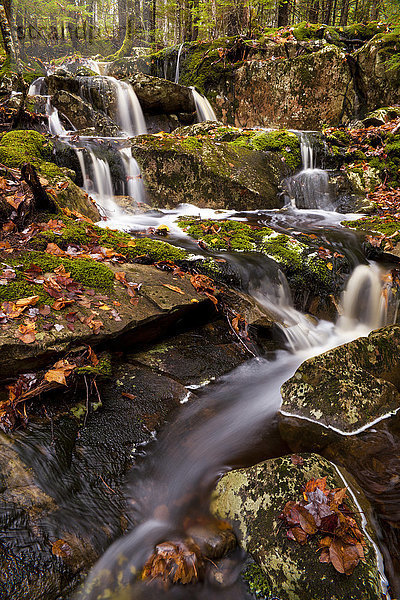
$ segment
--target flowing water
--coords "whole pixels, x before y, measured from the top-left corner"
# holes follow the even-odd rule
[[[231,268],[238,272],[244,288],[269,315],[274,315],[285,340],[284,347],[270,359],[255,357],[213,385],[205,387],[198,400],[183,406],[176,420],[164,429],[153,447],[131,473],[127,488],[131,520],[135,525],[121,538],[112,544],[94,567],[79,593],[81,600],[152,598],[208,598],[243,598],[243,591],[235,584],[240,555],[233,562],[232,575],[226,588],[209,583],[193,588],[179,587],[171,591],[142,587],[135,577],[158,542],[184,536],[187,520],[194,515],[206,514],[210,491],[220,475],[232,467],[278,456],[287,451],[277,435],[276,417],[281,401],[280,388],[305,359],[361,336],[387,323],[387,296],[379,267],[365,264],[356,236],[338,225],[343,216],[335,213],[326,170],[317,168],[313,145],[308,134],[299,131],[303,163],[301,172],[283,182],[288,203],[282,210],[241,213],[205,210],[189,205],[183,205],[171,211],[151,211],[145,214],[127,215],[115,204],[113,183],[108,162],[96,154],[92,142],[85,145],[84,140],[76,147],[85,190],[95,198],[107,220],[104,225],[133,231],[168,223],[171,242],[191,250],[195,254],[205,254],[176,225],[177,216],[192,214],[207,218],[233,218],[271,225],[279,231],[323,232],[338,251],[345,251],[354,269],[342,298],[341,313],[336,323],[313,320],[293,307],[288,283],[279,268],[267,257],[223,254]],[[103,78],[114,91],[117,102],[115,117],[124,135],[137,135],[146,131],[143,115],[130,87],[112,78]],[[123,142],[119,150],[126,174],[126,193],[138,203],[145,202],[145,193],[138,165]],[[216,120],[214,112],[206,99],[192,88],[199,120]],[[60,127],[57,112],[49,112],[49,129],[54,135],[65,136]],[[117,591],[130,585],[126,597]],[[36,93],[41,87],[38,81],[31,90]],[[179,51],[176,72],[179,77]]]
[[[179,83],[180,71],[179,72],[180,66],[180,58],[181,54],[184,44],[182,43],[179,47],[177,58],[175,74],[174,82],[177,84]]]

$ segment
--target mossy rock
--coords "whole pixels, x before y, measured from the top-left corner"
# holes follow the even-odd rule
[[[243,210],[253,210],[259,208],[279,208],[284,203],[278,192],[281,180],[292,171],[278,150],[263,152],[235,142],[216,142],[211,135],[184,135],[165,134],[161,137],[156,135],[138,136],[132,144],[133,153],[139,164],[148,195],[154,206],[170,207],[189,202],[201,207]]]
[[[318,559],[318,540],[313,536],[302,546],[286,537],[286,531],[278,517],[288,500],[300,501],[305,483],[312,478],[327,477],[327,485],[331,488],[343,488],[349,485],[347,473],[338,471],[336,467],[320,456],[302,454],[302,464],[294,464],[290,456],[267,461],[249,468],[230,472],[219,481],[213,496],[211,508],[213,513],[232,522],[240,545],[249,552],[260,567],[266,580],[264,590],[269,584],[272,595],[284,600],[378,600],[382,594],[377,556],[370,537],[372,529],[364,530],[366,562],[360,562],[350,576],[338,573],[331,564],[321,563]],[[355,500],[353,493],[348,492],[348,504],[356,516],[357,524],[362,528],[359,505]],[[368,504],[361,492],[357,490],[358,501]]]
[[[52,154],[52,143],[38,132],[30,130],[15,130],[4,134],[0,141],[0,162],[9,167],[16,168],[20,168],[25,162],[30,162],[45,176],[49,175],[63,177],[65,173],[50,161]]]
[[[400,325],[393,325],[373,332],[367,337],[363,337],[309,359],[300,366],[293,377],[283,384],[281,391],[283,400],[280,412],[280,426],[283,437],[303,449],[305,444],[313,443],[313,448],[322,448],[342,434],[356,434],[372,424],[389,417],[400,408],[400,372],[398,368],[400,361]]]
[[[334,267],[332,262],[321,259],[317,253],[318,245],[314,246],[305,243],[307,237],[302,241],[288,235],[276,232],[268,227],[251,227],[245,223],[232,220],[207,220],[203,221],[193,218],[186,219],[182,218],[177,224],[192,237],[203,242],[210,248],[218,251],[243,252],[259,252],[273,259],[285,273],[295,297],[300,295],[307,289],[309,295],[314,293],[322,298],[338,292],[343,283],[337,272],[343,269],[347,270],[348,266],[345,259],[337,259]]]

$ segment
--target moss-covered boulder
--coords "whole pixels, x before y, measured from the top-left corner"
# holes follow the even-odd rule
[[[194,218],[183,218],[177,223],[186,233],[195,239],[200,241],[208,248],[219,251],[240,252],[254,252],[262,254],[274,260],[287,277],[296,305],[303,310],[307,310],[315,314],[327,316],[332,313],[331,294],[338,295],[344,283],[344,275],[349,269],[349,265],[343,256],[334,257],[328,253],[329,258],[323,258],[318,251],[320,244],[307,236],[296,237],[277,232],[268,227],[255,227],[240,221],[230,220],[202,220]]]
[[[100,215],[93,202],[84,191],[74,184],[68,175],[75,175],[69,169],[60,167],[53,162],[53,143],[38,132],[30,130],[14,130],[3,135],[0,140],[0,162],[7,167],[19,169],[25,163],[31,163],[42,177],[42,185],[50,187],[49,192],[56,200],[59,206],[75,210],[96,221],[100,220]]]
[[[283,400],[280,410],[280,428],[282,436],[295,448],[322,448],[344,435],[354,435],[389,417],[400,409],[400,325],[394,325],[373,332],[367,337],[363,337],[307,360],[299,367],[294,376],[283,385],[281,391]]]
[[[366,216],[354,221],[343,221],[342,225],[365,233],[365,246],[367,251],[367,255],[376,258],[384,253],[400,259],[400,218],[395,215],[388,214],[380,216],[376,215]]]
[[[283,202],[278,193],[280,181],[292,171],[285,159],[285,152],[290,159],[296,152],[288,152],[280,146],[272,151],[267,150],[268,144],[262,147],[267,151],[256,149],[244,139],[243,143],[233,142],[216,142],[212,134],[200,135],[190,135],[188,130],[184,136],[178,134],[146,136],[140,136],[133,141],[132,152],[139,164],[148,195],[154,206],[173,207],[180,203],[190,202],[200,207],[219,208],[227,208],[239,210],[253,210],[259,208],[277,208],[282,206]]]
[[[359,71],[364,92],[364,101],[366,111],[372,111],[383,106],[389,106],[393,104],[398,104],[400,100],[399,86],[400,68],[400,34],[392,32],[378,34],[353,54],[359,66]]]
[[[308,600],[312,599],[327,600],[378,600],[382,593],[376,549],[370,539],[371,529],[364,527],[365,543],[365,562],[360,562],[350,577],[337,572],[331,564],[318,562],[318,541],[312,535],[304,546],[289,539],[279,517],[286,503],[291,500],[296,502],[300,499],[306,482],[312,479],[327,477],[327,485],[331,488],[342,488],[349,485],[346,472],[339,473],[334,465],[317,455],[302,455],[296,462],[289,457],[266,461],[250,468],[233,471],[224,476],[217,485],[212,503],[212,511],[218,516],[232,521],[240,545],[247,550],[262,568],[266,582],[263,589],[270,589],[272,595],[285,600]],[[365,511],[367,502],[358,489],[357,502],[352,492],[348,492],[350,509],[355,512],[357,524],[361,527],[364,520],[360,515],[360,500]]]

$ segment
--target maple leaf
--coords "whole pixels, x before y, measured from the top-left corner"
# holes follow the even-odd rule
[[[178,583],[185,584],[194,583],[202,578],[204,569],[204,562],[199,548],[190,537],[183,541],[169,541],[161,543],[157,545],[154,552],[149,558],[144,566],[142,573],[142,579],[151,581],[158,578],[167,583]]]

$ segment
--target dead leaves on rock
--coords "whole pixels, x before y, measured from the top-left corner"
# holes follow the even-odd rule
[[[306,483],[303,493],[303,498],[300,502],[288,501],[279,517],[287,525],[287,537],[302,545],[306,544],[310,536],[323,533],[323,537],[319,540],[320,562],[331,563],[339,573],[351,575],[360,561],[364,559],[364,537],[346,503],[346,488],[329,489],[327,486],[326,477],[319,479],[312,479]]]

